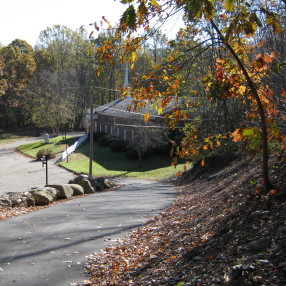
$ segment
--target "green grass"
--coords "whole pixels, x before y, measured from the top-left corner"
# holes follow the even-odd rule
[[[65,148],[65,141],[61,135],[57,137],[52,138],[48,141],[51,143],[45,143],[44,140],[30,143],[19,146],[17,149],[19,151],[34,158],[36,158],[36,154],[37,154],[39,150],[47,148],[51,149],[55,154],[62,152]],[[69,136],[67,136],[67,140],[68,144],[71,144],[76,141],[76,138],[73,138]]]
[[[143,179],[153,179],[162,180],[176,175],[179,171],[183,171],[184,166],[182,163],[176,167],[171,166],[171,159],[166,156],[160,156],[150,155],[145,158],[143,158],[141,167],[139,167],[138,160],[128,160],[125,152],[117,153],[112,153],[108,147],[101,147],[94,143],[93,172],[93,176],[98,177],[102,177],[125,176]],[[89,173],[89,144],[85,143],[71,155],[69,156],[68,161],[60,163],[61,166],[76,173]],[[45,144],[43,140],[19,146],[17,150],[32,157],[36,158],[36,155],[39,150],[45,148],[50,148],[55,153],[62,152],[65,148],[65,142],[61,136],[50,139],[50,144]],[[67,137],[69,145],[73,144],[77,138]]]
[[[101,147],[95,144],[93,162],[93,176],[97,177],[104,176],[102,177],[123,176],[145,179],[155,179],[159,180],[168,178],[176,175],[178,172],[183,170],[184,166],[183,164],[178,165],[177,168],[170,166],[171,162],[170,158],[167,156],[160,156],[150,155],[143,159],[141,168],[139,165],[137,160],[128,160],[124,152],[118,153],[112,153],[108,147]],[[61,163],[60,165],[77,173],[89,173],[89,144],[84,144],[74,153],[69,157],[69,161]]]

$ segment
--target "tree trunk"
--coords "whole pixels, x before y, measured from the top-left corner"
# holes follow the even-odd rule
[[[139,167],[142,167],[142,162],[143,154],[142,150],[138,149],[137,148],[138,158],[138,163]]]
[[[250,88],[252,95],[256,102],[258,109],[260,120],[262,143],[263,161],[262,165],[263,170],[262,170],[264,182],[264,185],[267,190],[271,190],[272,186],[270,182],[269,175],[269,170],[268,161],[269,157],[268,140],[267,126],[266,122],[266,118],[263,106],[259,96],[256,88],[245,67],[240,59],[232,47],[227,41],[219,29],[216,25],[212,19],[211,24],[218,34],[226,47],[232,55],[236,61],[239,67],[242,71],[247,81],[247,83]]]

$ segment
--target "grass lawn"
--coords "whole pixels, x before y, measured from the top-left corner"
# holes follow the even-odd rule
[[[62,136],[57,136],[59,137],[50,138],[49,143],[44,143],[44,140],[39,141],[26,144],[22,145],[17,148],[17,150],[34,158],[36,158],[36,155],[40,149],[50,149],[56,154],[62,152],[66,147],[66,142],[63,138]],[[78,139],[70,136],[67,136],[67,143],[71,145],[72,144]]]
[[[112,153],[108,147],[101,147],[96,144],[94,146],[93,169],[93,176],[100,177],[123,176],[145,179],[165,179],[174,175],[184,168],[183,164],[178,165],[177,168],[170,166],[171,162],[170,158],[167,156],[159,156],[151,155],[143,159],[142,164],[140,168],[137,160],[128,160],[125,152],[117,153]],[[81,146],[78,150],[69,157],[68,162],[64,162],[60,163],[61,166],[78,173],[89,173],[89,144],[87,143]]]
[[[142,167],[139,167],[138,161],[127,159],[126,153],[123,152],[119,153],[112,153],[108,147],[100,147],[95,142],[94,146],[93,169],[93,176],[97,177],[101,177],[125,176],[143,179],[155,179],[159,180],[168,178],[176,175],[179,171],[183,171],[185,165],[181,164],[176,167],[171,166],[171,159],[167,156],[150,155],[142,159]],[[59,164],[72,172],[89,174],[89,143],[85,143],[71,155],[69,156],[68,160]],[[61,136],[50,139],[50,144],[45,144],[43,140],[19,146],[16,150],[35,158],[37,153],[40,149],[49,148],[56,154],[61,152],[66,148],[65,141]],[[69,145],[72,145],[78,138],[67,137]]]

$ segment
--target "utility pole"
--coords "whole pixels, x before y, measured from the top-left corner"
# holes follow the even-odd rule
[[[94,130],[93,121],[93,95],[90,90],[90,152],[89,157],[90,155],[89,166],[89,177],[92,177],[92,172],[93,154],[93,134]]]

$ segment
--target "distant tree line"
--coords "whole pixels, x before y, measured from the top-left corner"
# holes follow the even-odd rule
[[[95,50],[103,43],[107,41],[116,41],[116,37],[111,30],[104,31],[95,38],[89,38],[85,30],[74,31],[64,26],[56,25],[41,32],[34,48],[24,40],[16,39],[7,46],[0,46],[0,128],[11,127],[33,127],[42,129],[49,128],[57,135],[62,128],[82,128],[82,120],[86,109],[89,105],[89,96],[93,95],[95,105],[101,105],[122,96],[118,90],[123,88],[125,67],[120,49],[113,52],[114,64],[103,64],[96,61]],[[130,77],[136,76],[149,69],[163,56],[163,51],[166,47],[164,35],[158,34],[162,41],[154,41],[154,48],[151,44],[138,54],[138,64],[130,73]]]

